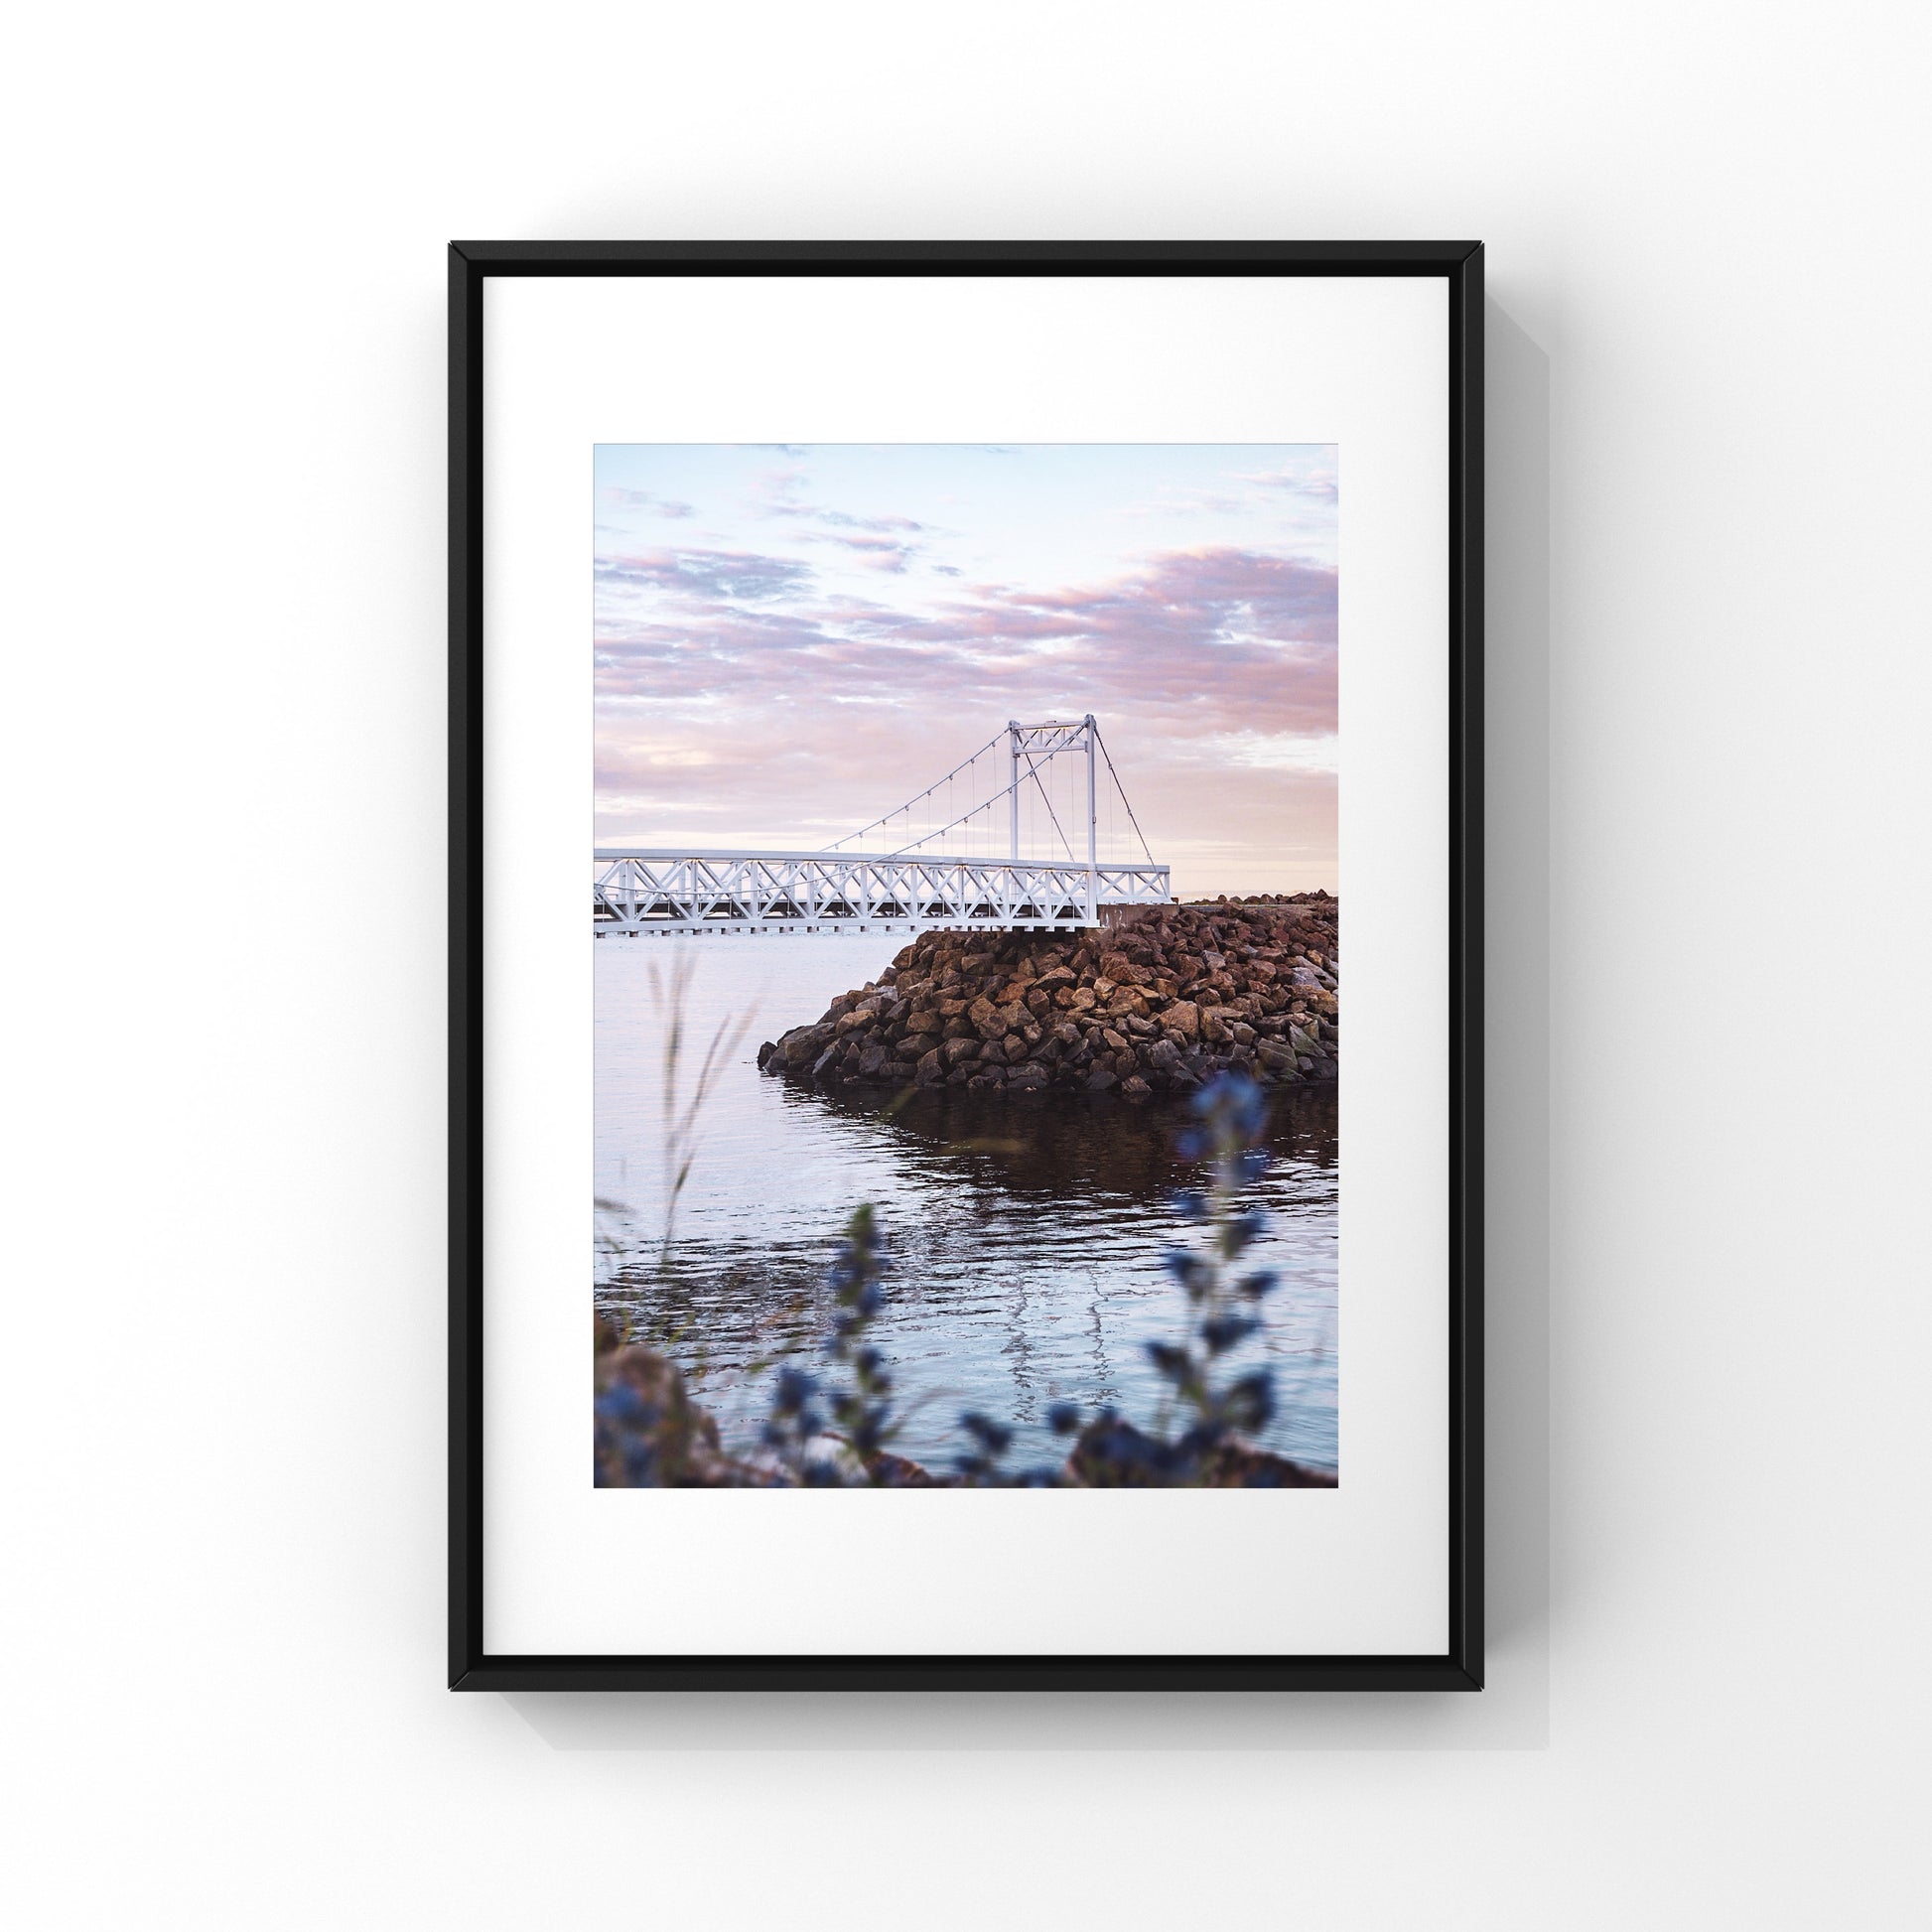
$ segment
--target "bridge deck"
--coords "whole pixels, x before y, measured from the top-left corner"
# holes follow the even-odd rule
[[[706,931],[773,932],[878,925],[885,929],[914,931],[931,927],[1001,929],[1094,925],[1110,907],[1173,902],[1167,866],[991,861],[957,856],[871,856],[832,852],[683,851],[615,847],[595,851],[593,924],[598,935]]]

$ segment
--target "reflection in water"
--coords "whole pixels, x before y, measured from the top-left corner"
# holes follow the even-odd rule
[[[1059,1457],[1042,1418],[1053,1401],[1116,1405],[1142,1421],[1155,1417],[1163,1394],[1142,1346],[1180,1327],[1180,1298],[1160,1260],[1177,1232],[1166,1198],[1194,1174],[1173,1156],[1173,1111],[1085,1094],[817,1093],[757,1072],[755,1046],[884,968],[897,946],[889,935],[852,933],[764,939],[613,939],[597,942],[597,1194],[623,1207],[602,1216],[598,1302],[680,1358],[730,1435],[763,1417],[772,1360],[817,1345],[827,1313],[819,1277],[845,1217],[862,1199],[877,1203],[894,1258],[890,1303],[874,1333],[897,1375],[904,1453],[943,1464],[952,1454],[957,1411],[973,1406],[1017,1425],[1016,1462]],[[1320,1467],[1335,1467],[1336,1096],[1332,1086],[1282,1090],[1270,1139],[1277,1163],[1256,1193],[1274,1221],[1253,1259],[1280,1270],[1285,1285],[1270,1303],[1269,1342],[1281,1406],[1266,1446]],[[721,1020],[757,1009],[758,1018],[707,1101],[671,1255],[659,1261],[664,1203],[659,1129],[661,1032],[646,980],[681,948],[697,956],[686,1021],[702,1046]]]

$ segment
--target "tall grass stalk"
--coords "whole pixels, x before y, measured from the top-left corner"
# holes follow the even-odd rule
[[[703,1054],[688,1094],[680,1094],[680,1074],[685,1052],[688,997],[697,962],[694,954],[680,949],[666,972],[654,958],[649,962],[648,987],[654,1013],[663,1029],[659,1101],[661,1156],[663,1167],[663,1224],[658,1256],[658,1275],[666,1273],[674,1239],[677,1210],[701,1147],[700,1116],[717,1078],[740,1046],[756,1016],[755,1008],[741,1015],[726,1015],[720,1020]]]

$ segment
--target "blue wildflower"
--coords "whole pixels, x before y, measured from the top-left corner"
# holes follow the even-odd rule
[[[1210,1263],[1201,1256],[1185,1249],[1173,1248],[1166,1251],[1162,1257],[1163,1265],[1191,1300],[1199,1300],[1211,1284],[1213,1271]]]
[[[1200,1323],[1200,1334],[1211,1355],[1221,1355],[1257,1330],[1260,1324],[1254,1316],[1242,1314],[1231,1314],[1213,1317]]]
[[[1258,1434],[1272,1418],[1274,1409],[1272,1372],[1264,1369],[1250,1373],[1236,1381],[1225,1391],[1221,1401],[1221,1414],[1230,1426],[1249,1435]]]
[[[1230,1259],[1242,1253],[1268,1226],[1268,1217],[1262,1210],[1250,1208],[1230,1217],[1223,1230],[1224,1251]]]
[[[1159,1341],[1146,1343],[1146,1352],[1156,1368],[1167,1379],[1178,1382],[1191,1375],[1194,1368],[1193,1358],[1187,1349]]]
[[[780,1414],[794,1414],[801,1410],[817,1391],[818,1383],[815,1377],[791,1365],[780,1368],[775,1381],[773,1406]]]
[[[984,1450],[993,1455],[1003,1453],[1012,1441],[1013,1430],[975,1411],[962,1413],[959,1422],[975,1439]]]

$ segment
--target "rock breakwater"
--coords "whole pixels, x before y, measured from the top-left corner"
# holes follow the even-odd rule
[[[838,997],[820,1018],[759,1046],[758,1064],[767,1073],[828,1086],[952,1086],[1013,1093],[1074,1088],[1136,1100],[1192,1090],[1221,1069],[1238,1068],[1264,1084],[1334,1078],[1338,1055],[1338,901],[1322,893],[1280,897],[1127,909],[1114,924],[1067,933],[931,930],[900,951],[878,981]]]

